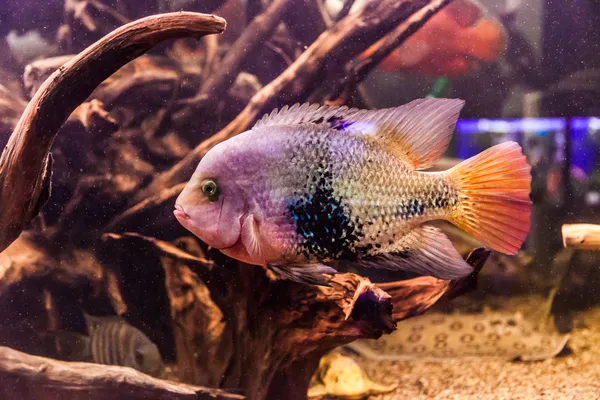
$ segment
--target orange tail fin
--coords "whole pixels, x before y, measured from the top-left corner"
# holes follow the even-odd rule
[[[459,192],[459,208],[449,217],[450,221],[491,248],[507,254],[515,254],[520,248],[530,230],[531,201],[529,197],[531,181],[530,167],[526,161],[519,144],[512,142],[507,142],[492,147],[481,153],[460,163],[448,171]]]

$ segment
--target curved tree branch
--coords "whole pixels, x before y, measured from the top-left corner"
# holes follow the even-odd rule
[[[112,32],[66,63],[50,76],[38,90],[26,109],[12,135],[0,160],[0,251],[16,239],[22,230],[35,216],[49,195],[50,181],[50,149],[59,129],[74,109],[82,103],[100,83],[128,62],[146,52],[161,41],[182,37],[200,38],[204,35],[223,32],[226,21],[216,16],[196,13],[179,12],[152,16],[135,21]]]
[[[372,51],[368,56],[361,58],[347,69],[344,80],[332,92],[337,98],[331,102],[340,105],[345,103],[347,96],[354,91],[358,84],[367,77],[370,72],[384,59],[393,51],[401,45],[435,15],[445,7],[450,4],[453,0],[433,0],[432,2],[414,14],[409,18],[399,25],[391,32],[372,46]]]
[[[368,3],[360,10],[345,17],[319,36],[307,50],[276,78],[254,95],[248,104],[233,121],[213,136],[197,145],[195,149],[170,169],[161,174],[144,190],[138,193],[134,200],[139,202],[167,188],[182,182],[189,178],[193,169],[204,155],[215,145],[244,131],[263,113],[267,112],[270,107],[304,100],[312,90],[328,81],[332,82],[332,77],[328,76],[329,68],[339,71],[339,65],[344,65],[353,59],[370,45],[380,39],[418,11],[430,4],[430,0],[384,0]]]
[[[97,400],[110,398],[115,399],[157,399],[172,400],[245,399],[240,395],[230,394],[218,389],[210,389],[181,383],[165,381],[145,375],[131,368],[76,362],[66,362],[30,355],[5,347],[0,347],[0,397],[5,398],[35,399],[40,400],[63,398],[76,399]]]

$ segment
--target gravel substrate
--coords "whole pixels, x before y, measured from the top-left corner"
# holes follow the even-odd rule
[[[369,399],[414,399],[507,400],[528,399],[593,400],[600,399],[600,307],[577,315],[575,327],[572,333],[565,354],[550,360],[529,363],[482,359],[431,361],[421,361],[417,360],[390,362],[375,362],[360,360],[367,373],[374,381],[388,384],[398,382],[400,387],[391,394],[373,396]]]

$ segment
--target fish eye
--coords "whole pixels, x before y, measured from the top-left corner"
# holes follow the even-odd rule
[[[137,365],[142,365],[144,361],[144,356],[141,351],[137,350],[135,350],[135,360]]]
[[[218,186],[215,180],[211,179],[208,179],[203,182],[202,181],[201,189],[204,194],[208,197],[209,201],[216,201],[218,198],[219,193]]]

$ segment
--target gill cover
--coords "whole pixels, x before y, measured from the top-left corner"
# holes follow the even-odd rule
[[[219,195],[217,199],[209,199],[202,191],[203,180],[193,176],[176,201],[176,217],[184,227],[210,246],[220,249],[233,246],[240,239],[241,229],[241,218],[244,213],[244,198],[240,195],[236,195],[233,184],[217,180],[219,187]]]

